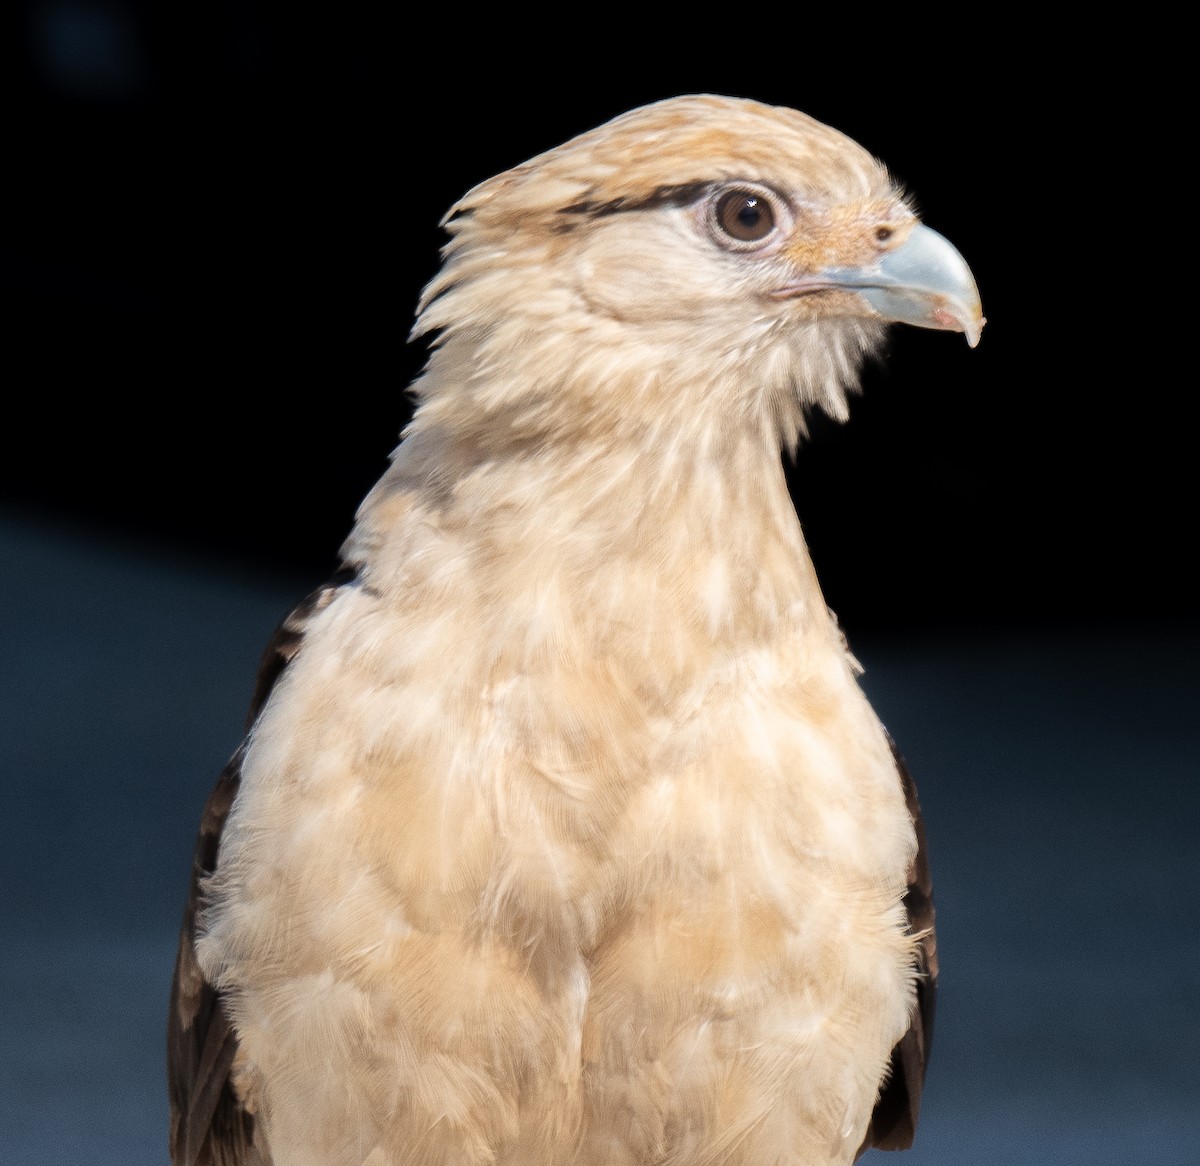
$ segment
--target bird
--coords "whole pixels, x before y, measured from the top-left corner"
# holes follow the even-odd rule
[[[420,297],[410,338],[427,346],[426,363],[410,387],[416,405],[385,471],[360,504],[334,576],[284,618],[262,659],[244,736],[202,811],[172,986],[167,1036],[170,1153],[175,1166],[770,1166],[844,1166],[866,1152],[912,1145],[931,1039],[938,969],[931,883],[920,803],[899,749],[862,690],[861,669],[821,589],[784,470],[818,409],[840,421],[894,323],[963,333],[974,348],[985,324],[975,279],[959,250],[920,220],[910,196],[874,155],[839,131],[793,108],[701,92],[644,104],[474,186],[446,213],[441,264]]]

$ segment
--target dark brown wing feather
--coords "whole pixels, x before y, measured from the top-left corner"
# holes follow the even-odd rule
[[[243,743],[222,772],[204,808],[195,850],[188,900],[184,914],[173,981],[167,1031],[167,1069],[170,1105],[169,1150],[174,1166],[249,1166],[265,1161],[254,1145],[254,1115],[245,1108],[230,1075],[238,1044],[219,994],[204,978],[195,953],[196,923],[204,879],[218,866],[221,831],[239,790],[245,747]],[[280,625],[264,653],[248,715],[247,728],[254,723],[280,674],[300,649],[309,622],[354,575],[348,568],[308,597]]]
[[[915,783],[894,743],[890,742],[916,833],[918,850],[908,873],[908,889],[904,900],[908,913],[910,933],[919,936],[918,959],[917,1004],[909,1030],[893,1050],[889,1075],[876,1104],[860,1154],[873,1147],[884,1150],[906,1149],[912,1146],[918,1121],[921,1095],[933,1033],[938,966],[932,886],[923,818],[918,800]]]

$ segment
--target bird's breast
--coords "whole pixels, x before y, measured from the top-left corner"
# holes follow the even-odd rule
[[[467,1124],[448,1133],[522,1147],[523,1162],[554,1161],[535,1146],[579,1138],[632,1103],[649,1108],[630,1153],[703,1136],[672,1125],[672,1114],[723,1087],[746,1097],[780,1078],[766,1064],[827,1065],[826,1045],[875,1049],[863,1073],[840,1061],[814,1097],[869,1091],[907,1019],[912,975],[900,901],[914,840],[886,741],[833,637],[816,639],[801,620],[768,645],[729,655],[697,650],[691,674],[644,655],[645,628],[634,624],[596,652],[564,618],[548,616],[553,651],[488,639],[495,626],[439,618],[435,606],[420,629],[365,591],[351,591],[323,613],[254,731],[199,950],[207,973],[231,991],[244,1057],[268,1100],[277,1137],[329,1139],[358,1125],[387,1142],[378,1114],[401,1113],[418,1126],[450,1108]],[[359,1100],[322,1117],[319,1082],[298,1080],[297,1061],[325,1064],[341,1058]]]

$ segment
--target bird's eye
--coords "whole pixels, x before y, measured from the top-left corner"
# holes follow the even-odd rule
[[[878,242],[884,243],[890,240],[894,233],[893,227],[885,226],[879,226],[875,232],[875,236]]]
[[[730,239],[743,243],[757,242],[767,237],[775,228],[775,212],[770,202],[761,192],[745,189],[734,189],[725,192],[715,203],[714,214],[716,225]]]

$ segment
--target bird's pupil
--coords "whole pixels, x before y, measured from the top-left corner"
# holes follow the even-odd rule
[[[759,208],[759,199],[755,197],[747,197],[738,214],[738,220],[743,226],[751,228],[757,225],[761,217],[761,212]]]

